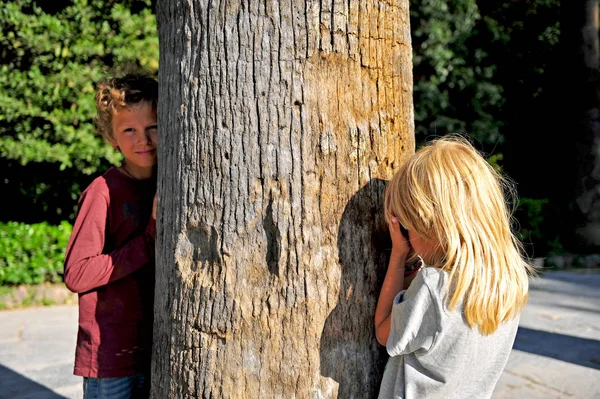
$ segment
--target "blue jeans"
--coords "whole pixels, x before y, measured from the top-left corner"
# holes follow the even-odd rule
[[[149,392],[149,379],[143,374],[137,374],[132,376],[117,378],[99,378],[83,377],[83,385],[84,399],[147,399],[150,397]]]

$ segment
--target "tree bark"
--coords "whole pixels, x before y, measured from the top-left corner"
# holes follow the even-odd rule
[[[159,154],[159,202],[152,394],[156,398],[363,398],[376,397],[387,354],[374,338],[373,314],[390,247],[382,212],[384,183],[414,150],[411,48],[408,1],[324,0],[242,2],[161,0],[157,4],[160,50],[160,99],[158,117],[161,132]]]
[[[575,193],[575,242],[572,246],[577,252],[598,253],[600,249],[600,94],[599,77],[600,73],[599,18],[598,0],[580,0],[573,2],[563,2],[565,19],[563,36],[567,45],[571,44],[567,50],[571,66],[572,78],[566,80],[569,102],[566,108],[566,118],[570,123],[567,130],[572,132],[576,142],[575,162],[577,171]]]

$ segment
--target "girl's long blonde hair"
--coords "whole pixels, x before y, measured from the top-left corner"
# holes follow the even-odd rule
[[[450,272],[450,289],[447,306],[451,311],[463,300],[465,321],[472,327],[477,326],[483,335],[494,333],[500,324],[520,313],[528,299],[528,274],[536,274],[525,258],[522,245],[511,230],[512,216],[517,197],[516,192],[510,181],[491,166],[466,138],[455,135],[436,139],[417,151],[401,168],[387,185],[385,196],[385,215],[388,222],[393,215],[409,230],[413,230],[428,240],[437,244],[434,266]]]

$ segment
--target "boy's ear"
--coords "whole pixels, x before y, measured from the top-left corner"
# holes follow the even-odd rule
[[[114,137],[108,137],[108,134],[106,138],[107,140],[113,148],[118,149],[118,144]]]

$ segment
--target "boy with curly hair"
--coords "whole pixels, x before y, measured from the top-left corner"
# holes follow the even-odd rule
[[[66,286],[79,296],[79,323],[74,368],[74,374],[83,377],[84,399],[148,397],[152,340],[156,215],[156,176],[158,131],[157,122],[158,83],[154,78],[141,74],[129,74],[122,77],[108,79],[99,83],[96,94],[96,121],[99,133],[125,157],[120,167],[112,167],[92,182],[83,192],[79,200],[77,218],[66,250],[64,276]]]

